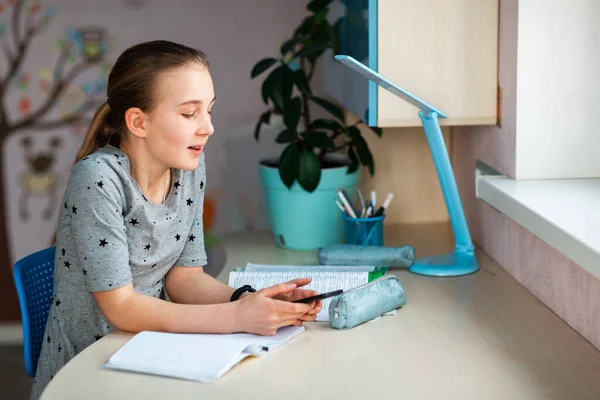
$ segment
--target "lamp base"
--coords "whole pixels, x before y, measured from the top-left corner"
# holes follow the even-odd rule
[[[409,269],[410,272],[421,275],[430,276],[446,277],[467,275],[475,272],[479,270],[479,265],[475,257],[474,252],[468,252],[456,250],[452,253],[416,259]]]

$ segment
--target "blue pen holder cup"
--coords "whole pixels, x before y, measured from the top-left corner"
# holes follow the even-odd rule
[[[375,246],[383,246],[384,239],[383,224],[385,214],[377,217],[359,218],[353,218],[345,213],[343,214],[345,229],[345,243],[348,244]]]

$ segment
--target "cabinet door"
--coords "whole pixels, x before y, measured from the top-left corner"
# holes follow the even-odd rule
[[[340,36],[340,54],[350,55],[400,86],[445,112],[449,118],[440,120],[441,125],[483,125],[496,123],[497,97],[498,0],[338,0],[331,5],[331,17]],[[390,127],[422,126],[415,108],[329,57],[323,57],[323,85],[325,92],[371,126]]]
[[[377,0],[337,0],[330,5],[330,21],[338,33],[340,40],[340,54],[349,55],[377,72]],[[377,85],[356,73],[332,58],[334,54],[329,50],[323,58],[323,66],[322,70],[323,86],[325,93],[332,97],[355,115],[365,121],[369,126],[377,126]]]
[[[378,72],[392,81],[445,112],[449,118],[439,122],[443,125],[483,125],[496,123],[497,97],[498,7],[498,0],[378,0]],[[421,126],[420,121],[413,107],[382,88],[378,88],[377,115],[378,126]]]

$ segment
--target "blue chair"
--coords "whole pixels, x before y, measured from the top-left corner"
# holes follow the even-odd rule
[[[25,257],[16,262],[13,268],[13,275],[16,286],[21,312],[24,340],[24,355],[27,374],[31,377],[35,376],[38,360],[42,345],[43,337],[53,294],[53,288],[55,256],[55,247],[50,247]]]

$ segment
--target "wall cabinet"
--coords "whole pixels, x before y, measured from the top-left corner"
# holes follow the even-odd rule
[[[332,4],[331,15],[341,36],[340,54],[350,55],[412,93],[447,113],[448,118],[440,120],[441,125],[453,126],[468,125],[492,125],[496,123],[498,90],[498,0],[338,0]],[[325,92],[371,126],[388,127],[422,126],[415,108],[334,60],[327,57],[323,64],[323,85]]]

